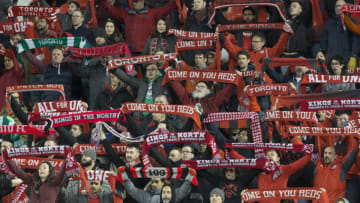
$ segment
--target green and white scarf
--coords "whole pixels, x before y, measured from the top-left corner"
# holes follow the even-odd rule
[[[29,39],[25,39],[21,41],[22,42],[18,44],[18,53],[21,53],[27,50],[28,50],[41,47],[60,46],[70,47],[85,48],[89,47],[87,41],[81,37],[62,37],[60,38],[49,38]]]

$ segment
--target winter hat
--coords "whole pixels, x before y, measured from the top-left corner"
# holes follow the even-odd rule
[[[339,198],[335,201],[337,202],[340,201],[344,201],[344,203],[350,203],[350,201],[348,199],[344,198]]]
[[[213,194],[219,195],[222,199],[224,202],[225,198],[224,193],[220,188],[215,188],[211,190],[210,195],[211,196]]]
[[[85,155],[89,157],[93,160],[96,161],[96,151],[95,153],[94,149],[90,148],[85,150],[84,150],[82,154],[82,156]]]

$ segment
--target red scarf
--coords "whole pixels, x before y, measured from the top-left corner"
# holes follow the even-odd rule
[[[0,134],[12,134],[29,135],[27,134],[37,135],[45,137],[47,136],[44,131],[44,126],[42,125],[0,125]],[[50,129],[49,132],[52,135],[54,135],[56,130]]]
[[[272,111],[268,110],[266,113],[265,121],[307,121],[315,123],[319,122],[318,121],[316,114],[316,112],[312,112],[290,111]]]
[[[12,112],[11,110],[10,99],[10,95],[11,93],[20,92],[39,91],[53,91],[60,92],[62,96],[61,100],[62,99],[66,99],[65,98],[64,88],[62,84],[49,84],[45,85],[27,85],[11,86],[6,88],[5,98],[6,100],[6,104],[8,111],[9,116]]]
[[[111,59],[108,64],[108,70],[113,69],[121,66],[132,65],[136,64],[149,63],[161,61],[173,60],[177,57],[176,53],[165,53],[167,54],[159,55],[161,54],[153,55],[139,56],[135,57],[121,58]]]
[[[167,71],[163,80],[163,81],[162,85],[166,84],[169,81],[196,80],[194,81],[213,81],[225,83],[231,83],[235,85],[239,85],[240,79],[240,78],[235,71],[207,71],[191,70],[173,69]]]
[[[309,100],[305,100],[300,102],[300,109],[304,111],[309,111],[328,110],[334,110],[353,109],[360,109],[360,98],[342,98],[340,99],[325,99]]]
[[[225,146],[225,148],[239,148],[256,149],[275,150],[281,150],[298,152],[310,154],[313,152],[313,145],[311,144],[299,144],[275,143],[226,143]]]
[[[169,29],[168,35],[169,34],[173,34],[179,39],[196,40],[207,40],[214,39],[219,36],[218,35],[217,33],[213,33],[199,32],[187,31],[183,30]]]
[[[107,121],[105,122],[112,121],[117,121],[120,113],[120,109],[115,109],[113,110],[95,111],[71,114],[55,116],[50,118],[51,123],[51,127],[54,128],[62,126],[71,125],[81,123],[90,123],[102,121]]]
[[[274,180],[281,174],[281,170],[280,170],[278,165],[274,162],[265,158],[261,158],[257,159],[240,159],[218,160],[184,160],[181,162],[191,168],[198,170],[216,168],[248,168],[252,169],[254,168],[261,169],[265,171],[271,172]]]
[[[8,18],[11,18],[19,16],[25,16],[32,17],[36,16],[41,17],[46,17],[51,21],[56,21],[56,7],[35,6],[34,6],[12,6],[11,9],[8,14]]]
[[[29,112],[28,117],[28,122],[31,122],[44,121],[52,117],[62,115],[66,115],[78,113],[80,112],[46,112],[42,113],[38,112]]]
[[[201,124],[199,115],[196,111],[194,105],[178,105],[160,104],[156,104],[136,103],[125,103],[122,107],[121,111],[125,114],[127,114],[135,112],[142,112],[161,113],[170,114],[188,117],[194,120],[195,124],[201,129]]]
[[[279,29],[282,30],[285,24],[283,23],[254,23],[252,24],[238,24],[220,25],[219,28],[219,32],[227,31],[242,30],[266,30],[271,29],[271,30],[275,29]]]
[[[25,31],[27,27],[30,23],[28,22],[14,22],[16,23],[10,22],[6,22],[8,23],[0,23],[0,33],[3,34],[23,33],[25,33]]]
[[[80,112],[85,111],[85,109],[82,104],[82,101],[80,100],[75,100],[71,101],[61,101],[43,102],[39,102],[35,104],[35,112],[45,113],[52,112]]]
[[[327,203],[329,203],[328,197],[326,192],[325,192],[319,188],[286,188],[282,189],[257,189],[245,190],[245,192],[241,194],[242,203],[248,202],[263,201],[268,201],[276,199],[277,200],[286,199],[297,200],[295,199],[317,200],[316,202]]]
[[[248,88],[248,92],[249,96],[263,96],[280,95],[287,95],[289,94],[289,90],[290,84],[288,83],[276,83],[278,84],[262,85],[250,85]]]
[[[179,52],[188,50],[207,49],[212,49],[215,43],[214,44],[214,40],[198,40],[194,41],[186,40],[177,40],[176,43],[176,47]]]
[[[144,166],[150,166],[150,160],[149,162],[148,152],[150,148],[150,147],[162,144],[176,143],[193,142],[199,142],[203,143],[205,142],[210,147],[212,151],[213,159],[217,159],[217,160],[221,158],[219,154],[217,146],[215,141],[212,135],[207,131],[201,131],[197,132],[183,132],[173,133],[153,134],[149,134],[147,138],[145,140],[143,144],[143,153],[142,151],[143,158],[143,162]]]
[[[239,120],[251,120],[251,129],[253,141],[255,143],[263,143],[263,139],[261,129],[260,121],[259,116],[257,113],[253,112],[230,112],[228,113],[212,113],[207,116],[203,121],[203,123],[210,123],[226,121]],[[260,158],[265,157],[264,150],[260,149],[255,149],[255,156],[256,158]]]
[[[90,48],[76,48],[72,47],[68,48],[73,56],[76,57],[82,57],[80,58],[87,57],[102,57],[120,55],[127,55],[129,58],[131,55],[131,53],[126,43],[118,43],[113,45],[98,47]]]
[[[80,155],[82,154],[84,150],[89,149],[94,149],[97,155],[107,155],[107,154],[104,148],[100,143],[100,145],[86,144],[78,144],[74,149],[74,154],[76,155]],[[120,144],[113,144],[111,145],[117,154],[121,155],[125,155],[127,146],[129,144],[122,143]]]
[[[329,137],[336,136],[354,136],[360,138],[359,130],[358,129],[350,128],[338,128],[318,127],[313,127],[295,126],[287,126],[287,133],[285,133],[289,136],[301,136],[305,135],[310,136],[331,136]]]

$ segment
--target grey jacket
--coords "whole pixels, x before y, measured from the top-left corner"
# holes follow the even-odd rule
[[[148,90],[148,87],[149,83],[148,79],[139,79],[131,76],[127,74],[120,68],[117,68],[114,74],[121,80],[133,87],[137,89],[137,95],[136,102],[139,103],[144,103],[145,101],[146,94]],[[152,87],[152,97],[154,98],[157,96],[164,94],[166,95],[168,91],[166,87],[168,86],[162,86],[163,77],[159,77],[153,82]],[[134,114],[137,115],[134,117],[140,118],[138,114]]]
[[[65,195],[66,203],[86,203],[89,201],[89,197],[86,193],[86,195],[79,194],[80,181],[70,181],[66,190]],[[112,191],[110,185],[107,181],[103,181],[102,186],[102,190],[96,194],[100,199],[100,203],[113,203],[113,198]],[[90,184],[90,181],[87,182]]]
[[[12,0],[0,0],[0,22],[7,22],[8,10],[9,7],[12,6],[13,2]]]
[[[130,179],[124,177],[124,176],[128,176],[123,174],[124,182],[124,186],[126,191],[129,195],[140,203],[160,203],[160,195],[161,190],[158,190],[154,193],[147,192],[134,186],[134,185]],[[191,183],[188,181],[186,179],[180,187],[175,189],[175,198],[176,196],[175,202],[179,202],[189,194],[191,190]]]

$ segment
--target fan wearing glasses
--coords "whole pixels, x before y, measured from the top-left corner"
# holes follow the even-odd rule
[[[245,143],[250,143],[252,142],[252,138],[250,135],[250,130],[246,128],[237,128],[232,130],[231,135],[232,142]],[[237,152],[243,156],[247,158],[254,158],[254,151],[251,149],[236,149]]]

